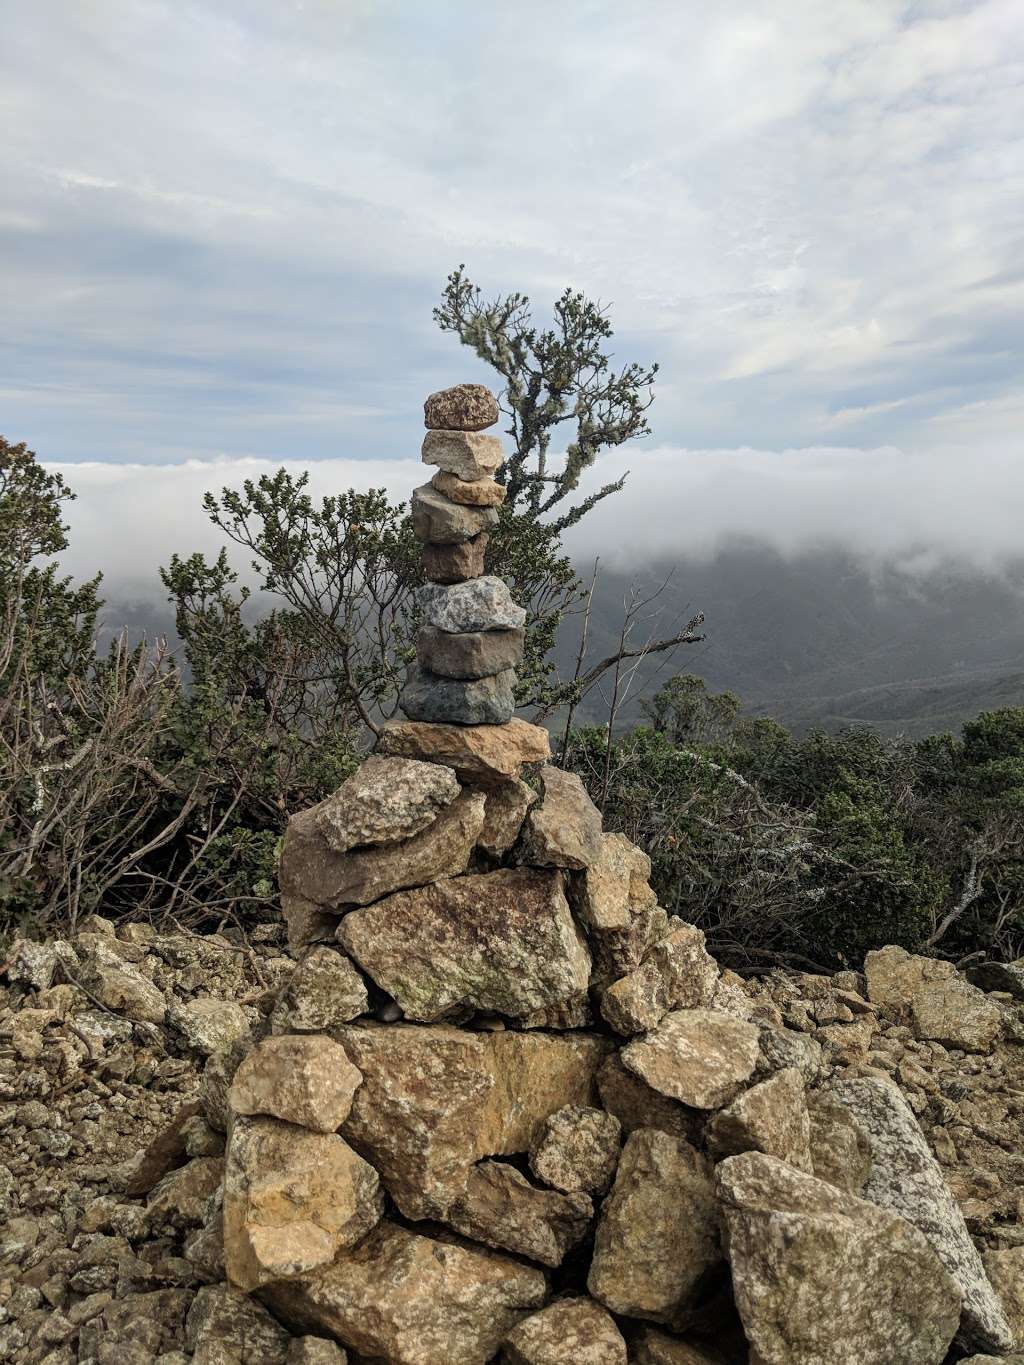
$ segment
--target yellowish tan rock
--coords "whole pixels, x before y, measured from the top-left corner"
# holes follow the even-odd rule
[[[379,744],[384,752],[445,764],[453,768],[461,780],[486,785],[519,777],[523,765],[548,760],[551,752],[548,731],[514,717],[508,724],[493,726],[464,726],[436,724],[427,722],[391,721],[382,728]]]
[[[708,1127],[709,1148],[717,1159],[747,1151],[759,1151],[778,1158],[805,1172],[812,1171],[810,1143],[811,1127],[802,1075],[794,1068],[787,1068],[744,1092],[726,1108],[715,1115]]]
[[[752,1075],[758,1059],[759,1042],[758,1031],[754,1025],[718,1011],[703,1009],[676,1010],[665,1016],[656,1029],[628,1044],[621,1053],[623,1063],[656,1090],[693,1108],[710,1109],[722,1107],[734,1099]]]
[[[269,1115],[314,1131],[326,1133],[335,1132],[348,1116],[354,1095],[362,1079],[358,1070],[351,1064],[343,1047],[324,1034],[280,1035],[266,1038],[244,1059],[234,1076],[228,1095],[231,1110],[238,1115]]]
[[[506,1338],[500,1359],[501,1365],[628,1365],[626,1344],[613,1318],[590,1298],[561,1299],[521,1322]]]

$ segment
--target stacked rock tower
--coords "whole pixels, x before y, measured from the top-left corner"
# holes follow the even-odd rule
[[[427,399],[423,459],[439,471],[412,499],[427,572],[417,666],[401,700],[407,719],[386,724],[374,754],[328,799],[290,819],[279,864],[282,906],[297,964],[252,1046],[232,1045],[210,1059],[204,1077],[204,1113],[227,1136],[223,1199],[197,1239],[212,1248],[223,1226],[223,1270],[236,1295],[256,1295],[301,1340],[288,1361],[395,1365],[748,1365],[940,1365],[953,1339],[1005,1353],[1012,1335],[958,1212],[901,1093],[876,1073],[838,1083],[821,1048],[719,970],[698,929],[659,906],[646,855],[621,834],[607,833],[579,778],[550,764],[548,733],[513,716],[514,667],[523,649],[523,614],[499,579],[483,575],[486,540],[502,498],[500,442],[483,431],[498,418],[492,394],[463,384]],[[904,1201],[906,1153],[921,1217],[912,1219]],[[841,1007],[850,1015],[873,1006],[848,989]]]

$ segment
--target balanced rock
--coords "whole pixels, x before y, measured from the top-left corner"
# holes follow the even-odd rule
[[[461,431],[477,431],[495,424],[498,420],[499,412],[497,401],[491,391],[481,384],[463,383],[431,394],[424,402],[424,425],[430,429],[447,429]]]
[[[639,1129],[630,1135],[623,1149],[612,1189],[602,1207],[587,1284],[591,1294],[613,1312],[670,1324],[684,1321],[708,1272],[721,1261],[717,1211],[710,1163],[686,1142],[654,1129]]]
[[[963,1298],[963,1333],[975,1348],[1005,1353],[1013,1349],[1013,1335],[1000,1301],[989,1282],[962,1213],[951,1192],[910,1107],[894,1083],[869,1077],[834,1082],[832,1092],[850,1111],[871,1145],[871,1168],[863,1194],[876,1205],[900,1215],[921,1231],[959,1288]]]
[[[454,501],[472,506],[497,507],[504,503],[508,490],[491,477],[469,481],[464,480],[457,475],[444,470],[440,470],[430,481],[432,486],[445,496]]]
[[[651,859],[621,833],[602,833],[599,856],[573,880],[573,904],[587,926],[597,931],[628,929],[637,909],[656,905],[656,895],[648,884],[651,873]]]
[[[331,1262],[340,1250],[357,1244],[379,1221],[384,1207],[377,1174],[339,1135],[312,1132],[274,1118],[238,1118],[232,1126],[224,1180],[224,1241],[226,1270],[231,1283],[249,1291],[271,1281],[303,1275]]]
[[[465,582],[452,585],[428,584],[417,590],[416,601],[426,626],[457,634],[521,628],[524,624],[527,612],[513,601],[508,587],[502,579],[490,574]]]
[[[440,584],[455,584],[484,575],[486,551],[489,541],[489,533],[482,532],[471,539],[453,545],[440,545],[424,544],[422,556],[424,575],[428,581]]]
[[[705,1006],[712,1002],[719,975],[718,965],[705,949],[705,936],[698,928],[672,917],[669,933],[650,947],[635,970],[611,984],[601,997],[601,1014],[616,1032],[627,1036],[653,1029],[669,1010]]]
[[[867,953],[864,966],[869,999],[873,1004],[888,1007],[909,1016],[917,1037],[972,1052],[989,1052],[1002,1028],[1002,1011],[984,993],[964,980],[951,962],[912,955],[895,945]]]
[[[335,1132],[349,1115],[354,1095],[362,1079],[358,1070],[351,1064],[343,1047],[326,1035],[272,1035],[258,1044],[236,1071],[229,1092],[229,1104],[234,1113],[244,1115],[269,1115],[321,1133]]]
[[[490,873],[443,879],[410,892],[400,892],[346,916],[338,931],[343,946],[376,983],[397,1001],[408,1019],[432,1022],[462,1007],[497,1012],[515,1017],[578,996],[586,991],[591,963],[586,944],[572,917],[558,873],[534,869],[500,869]]]
[[[870,1173],[872,1161],[870,1141],[848,1107],[827,1091],[813,1091],[806,1096],[810,1123],[810,1144],[813,1175],[857,1197],[862,1195]]]
[[[448,1212],[447,1221],[458,1232],[491,1247],[512,1252],[553,1268],[560,1265],[569,1249],[579,1243],[587,1234],[593,1214],[593,1206],[589,1197],[581,1192],[564,1193],[535,1187],[513,1166],[505,1162],[485,1159],[469,1171],[464,1191]]]
[[[541,1307],[548,1291],[543,1271],[489,1251],[438,1241],[383,1220],[359,1246],[308,1278],[266,1286],[263,1296],[280,1319],[301,1330],[328,1332],[362,1357],[398,1365],[485,1365],[526,1311]]]
[[[530,1154],[530,1167],[535,1176],[550,1186],[565,1193],[581,1192],[593,1195],[603,1195],[610,1186],[619,1159],[622,1125],[612,1114],[586,1106],[568,1106],[549,1116]]]
[[[453,768],[462,782],[477,782],[489,787],[519,776],[523,765],[544,761],[550,757],[550,739],[547,730],[514,717],[506,726],[465,727],[413,722],[388,722],[383,728],[379,742],[385,752],[443,763]]]
[[[518,861],[533,866],[583,870],[596,862],[601,853],[601,817],[578,776],[563,769],[547,765],[539,771],[543,793],[541,801],[532,808],[525,822],[518,851]]]
[[[628,1365],[626,1344],[613,1318],[590,1298],[563,1298],[519,1323],[506,1338],[500,1358],[501,1365]]]
[[[333,794],[316,807],[315,827],[329,848],[339,854],[360,846],[396,843],[409,838],[431,825],[439,813],[459,795],[460,787],[453,771],[441,765],[409,759],[372,755]]]
[[[279,873],[282,897],[297,896],[324,909],[339,911],[347,905],[364,905],[398,889],[418,885],[464,871],[483,823],[485,797],[480,792],[464,791],[423,830],[403,842],[337,853],[327,845],[318,827],[318,805],[290,817],[282,848]]]
[[[729,1158],[717,1168],[718,1190],[723,1206],[736,1305],[757,1360],[767,1365],[899,1365],[940,1365],[956,1331],[960,1312],[960,1291],[920,1232],[899,1216],[839,1190],[770,1156],[751,1152]]]
[[[349,959],[335,947],[314,946],[302,957],[291,975],[271,1016],[272,1031],[276,1033],[309,1033],[322,1031],[356,1018],[368,1010],[368,997],[364,981]],[[331,916],[332,933],[337,926],[336,918]]]
[[[491,477],[504,461],[505,455],[500,437],[447,429],[434,429],[427,432],[421,447],[422,463],[435,466],[468,482]]]
[[[478,838],[477,847],[493,858],[500,858],[512,848],[518,838],[527,812],[537,797],[537,793],[523,781],[514,779],[490,788],[487,792],[483,827]]]
[[[456,544],[472,539],[497,524],[499,514],[492,508],[476,507],[452,501],[428,483],[414,490],[411,500],[410,512],[413,531],[419,540],[435,544]]]
[[[721,1012],[705,1009],[692,1009],[670,1012],[653,1031],[629,1043],[620,1053],[624,1064],[657,1090],[694,1108],[713,1109],[726,1105],[736,1096],[752,1075],[758,1056],[758,1030],[754,1025]]]
[[[508,629],[479,631],[456,634],[432,626],[420,631],[417,642],[417,658],[422,667],[442,677],[457,679],[475,679],[489,677],[515,667],[523,657],[525,635],[523,629]]]
[[[609,1051],[607,1040],[582,1033],[555,1035],[513,1032],[483,1033],[442,1026],[352,1024],[335,1032],[364,1078],[341,1133],[373,1163],[401,1212],[410,1219],[443,1218],[463,1191],[471,1168],[484,1157],[528,1153],[549,1115],[568,1105],[588,1105],[595,1099],[595,1074]]]
[[[410,720],[446,724],[479,725],[504,725],[512,718],[515,708],[514,690],[517,680],[515,672],[510,668],[490,676],[464,680],[441,676],[417,665],[412,665],[400,698],[400,708]]]
[[[749,1151],[758,1151],[784,1160],[795,1168],[809,1173],[812,1169],[810,1143],[811,1123],[805,1096],[804,1083],[799,1071],[791,1068],[782,1070],[746,1091],[713,1118],[708,1129],[709,1146],[716,1159]]]

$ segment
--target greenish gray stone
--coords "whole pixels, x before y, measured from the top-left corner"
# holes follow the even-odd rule
[[[513,691],[516,681],[515,670],[507,669],[493,676],[472,680],[463,680],[441,677],[414,664],[400,698],[400,708],[410,720],[446,724],[478,725],[482,724],[499,725],[510,721],[516,707]]]

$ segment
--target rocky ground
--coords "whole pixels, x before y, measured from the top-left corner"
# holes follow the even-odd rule
[[[94,917],[73,941],[11,945],[0,994],[0,1359],[16,1363],[131,1365],[138,1363],[342,1361],[342,1348],[319,1337],[290,1333],[256,1300],[225,1284],[217,1214],[225,1140],[215,1125],[230,1064],[270,1027],[295,965],[276,926],[262,926],[245,939],[235,930],[203,937],[130,924],[118,928]],[[726,972],[719,983],[716,1006],[758,1025],[764,1056],[814,1082],[890,1078],[905,1096],[1019,1331],[1024,1267],[1024,1054],[1019,1001],[1024,989],[1012,970],[988,982],[1004,989],[982,993],[948,970],[890,949],[869,958],[867,976],[846,972],[831,978],[777,973],[744,982]],[[746,1361],[743,1334],[718,1295],[714,1334],[702,1338],[699,1314],[682,1339],[625,1312],[615,1317],[637,1362]],[[601,1079],[603,1107],[642,1135],[625,1146],[640,1190],[652,1187],[645,1173],[672,1154],[659,1151],[658,1114],[636,1110],[635,1078],[617,1063]],[[545,1326],[581,1360],[605,1360],[582,1352],[593,1302],[584,1298],[588,1267],[569,1254],[554,1276],[555,1304],[527,1323],[555,1314]],[[741,1133],[752,1117],[722,1109],[703,1140],[714,1154],[746,1148]],[[621,1165],[606,1226],[631,1219],[618,1244],[646,1235]],[[555,1359],[530,1343],[543,1325],[520,1330],[502,1358],[513,1362]],[[557,1131],[535,1161],[554,1186],[565,1150]],[[575,1132],[577,1166],[601,1150],[602,1134]],[[614,1301],[622,1270],[611,1251],[604,1258],[605,1302]],[[834,1140],[837,1166],[856,1167],[859,1154]],[[811,1106],[818,1133],[830,1131],[827,1105]],[[393,1224],[408,1224],[390,1207]]]

